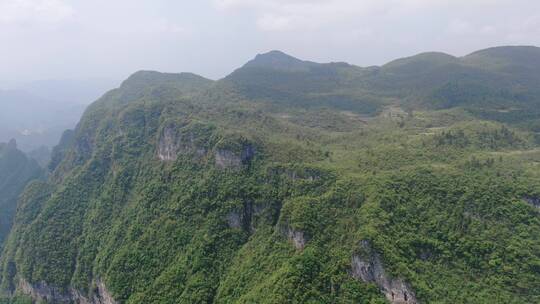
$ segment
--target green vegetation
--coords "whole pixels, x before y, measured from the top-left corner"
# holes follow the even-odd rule
[[[381,258],[387,276],[407,281],[421,303],[540,303],[540,195],[540,148],[535,126],[510,119],[488,118],[492,110],[534,107],[534,102],[501,92],[493,83],[506,83],[513,56],[506,54],[504,67],[476,67],[474,57],[456,58],[440,54],[424,54],[376,68],[364,69],[340,63],[323,64],[301,61],[278,52],[262,55],[221,81],[214,82],[189,74],[164,74],[140,71],[88,108],[75,132],[67,132],[52,156],[50,179],[31,183],[21,197],[14,226],[0,259],[0,288],[5,295],[18,294],[22,282],[37,288],[42,283],[74,301],[73,288],[86,298],[103,292],[101,282],[119,303],[387,303],[379,285],[355,279],[351,274],[353,256],[359,254],[361,241],[368,241]],[[478,79],[491,90],[454,94],[454,80],[460,75],[460,88],[475,88]],[[527,119],[532,123],[540,118],[531,112]],[[482,63],[493,56],[490,51],[482,55]],[[528,95],[537,88],[520,87]]]
[[[26,296],[15,296],[11,298],[0,298],[0,304],[32,304],[33,302],[31,298]]]
[[[41,170],[36,162],[27,158],[22,152],[17,149],[15,141],[13,140],[8,143],[0,143],[0,247],[1,249],[8,234],[11,228],[16,209],[18,196],[20,195],[28,181],[40,177],[42,173]]]

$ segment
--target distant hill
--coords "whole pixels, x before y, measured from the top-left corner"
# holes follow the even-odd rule
[[[514,73],[515,72],[522,72],[540,71],[540,48],[532,46],[521,46],[519,47],[496,47],[478,51],[463,57],[462,60],[468,64],[497,71]],[[517,67],[523,68],[525,70],[518,70]],[[538,75],[530,75],[534,77]]]
[[[539,102],[540,90],[540,48],[532,47],[511,46],[493,48],[476,52],[461,58],[456,58],[442,53],[430,53],[422,54],[390,63],[382,67],[381,73],[370,81],[376,86],[383,86],[392,91],[398,90],[414,103],[421,102],[425,107],[448,108],[459,106],[471,109],[477,112],[490,111],[497,109],[512,109],[505,117],[501,115],[500,120],[507,121],[512,120],[512,111],[536,111]]]
[[[500,121],[525,124],[530,123],[530,117],[540,115],[540,48],[532,47],[510,46],[494,48],[476,52],[461,58],[442,53],[425,53],[393,61],[380,67],[363,68],[343,63],[329,63],[323,64],[300,60],[278,51],[258,55],[251,61],[225,78],[222,82],[230,83],[242,94],[249,98],[295,107],[324,108],[335,108],[370,115],[378,113],[389,104],[397,104],[412,109],[420,109],[433,108],[437,109],[462,107],[481,117],[489,117]],[[523,116],[522,120],[518,121],[515,116]]]
[[[221,82],[230,84],[248,98],[252,99],[269,101],[284,106],[316,108],[331,107],[367,114],[375,113],[385,104],[373,99],[372,94],[361,85],[363,79],[373,72],[369,69],[364,69],[344,63],[331,63],[323,64],[300,60],[278,51],[272,51],[265,54],[260,54],[246,64],[229,75]]]
[[[87,105],[96,100],[117,84],[113,80],[94,80],[45,80],[19,84],[8,90],[0,90],[0,141],[8,141],[12,138],[16,139],[21,150],[28,152],[36,151],[39,155],[43,155],[44,147],[51,148],[57,144],[63,131],[70,128],[74,128]]]
[[[108,79],[62,79],[40,80],[17,84],[13,89],[26,92],[39,98],[66,104],[81,105],[87,105],[101,97],[106,92],[112,88],[118,86],[119,82],[118,80]]]
[[[0,107],[3,109],[0,112],[0,141],[7,141],[14,137],[18,142],[21,150],[28,151],[44,146],[54,146],[58,141],[61,134],[65,129],[74,127],[85,109],[85,105],[77,104],[67,103],[40,98],[23,91],[0,91]]]

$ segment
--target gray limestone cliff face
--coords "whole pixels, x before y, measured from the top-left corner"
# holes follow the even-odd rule
[[[298,250],[302,251],[310,240],[310,238],[304,231],[297,229],[293,228],[287,220],[277,225],[278,232],[283,236],[286,237],[291,244]]]
[[[231,228],[235,228],[239,229],[243,227],[243,222],[244,220],[242,214],[238,211],[232,211],[228,214],[227,215],[227,222],[229,227]]]
[[[182,127],[175,124],[170,124],[165,127],[162,130],[158,140],[157,155],[160,160],[165,161],[174,161],[182,154],[192,154],[198,157],[202,157],[207,153],[206,149],[197,146],[195,135],[191,132],[179,132]]]
[[[526,195],[528,196],[523,196],[523,200],[532,206],[537,208],[540,209],[540,197],[536,196],[530,196]]]
[[[357,279],[369,283],[373,283],[378,286],[389,302],[393,304],[415,304],[419,303],[417,300],[414,292],[409,284],[398,278],[391,278],[385,271],[379,255],[373,250],[369,241],[361,241],[361,249],[362,253],[357,255],[353,255],[352,260],[352,264],[351,275]]]
[[[242,206],[231,211],[226,215],[226,219],[227,223],[230,228],[238,229],[242,229],[250,233],[255,232],[260,221],[271,222],[275,221],[276,214],[275,205],[268,203],[260,203],[244,202]]]
[[[227,147],[219,147],[215,146],[216,135],[212,127],[202,124],[186,122],[171,121],[164,125],[158,135],[156,153],[158,159],[165,162],[173,162],[183,155],[187,155],[196,160],[207,159],[213,161],[215,166],[220,169],[238,169],[249,164],[255,156],[256,152],[255,146],[247,142],[239,143],[234,143],[231,148]]]
[[[107,289],[104,283],[100,280],[94,281],[95,287],[91,295],[87,296],[82,294],[80,291],[73,288],[69,288],[66,290],[51,286],[44,282],[32,284],[23,279],[19,279],[18,290],[23,294],[30,296],[34,302],[65,303],[92,304],[118,304]]]
[[[255,156],[255,149],[252,145],[248,144],[244,144],[240,152],[236,152],[231,150],[223,149],[217,149],[215,153],[215,164],[218,168],[225,169],[235,169],[239,168],[243,165],[247,165]]]
[[[176,138],[176,134],[175,130],[171,127],[165,127],[163,130],[158,142],[158,146],[157,155],[160,160],[165,161],[173,161],[177,159],[178,148],[178,139]]]
[[[287,236],[297,250],[303,250],[306,245],[307,241],[307,240],[303,231],[295,230],[289,227],[287,230]]]
[[[309,181],[316,181],[321,179],[321,171],[313,168],[296,168],[278,167],[268,168],[268,174],[274,176],[283,175],[290,179],[294,181],[302,180]]]

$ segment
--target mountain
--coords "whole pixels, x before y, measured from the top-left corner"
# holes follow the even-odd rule
[[[469,64],[480,66],[482,66],[487,69],[504,72],[505,71],[510,73],[538,71],[540,67],[539,57],[540,55],[540,48],[532,46],[525,46],[521,47],[496,47],[478,51],[464,57],[463,60]]]
[[[288,106],[306,107],[315,108],[330,107],[353,111],[365,114],[373,114],[381,109],[381,98],[375,99],[371,93],[363,88],[361,84],[364,78],[372,73],[372,69],[364,69],[344,63],[333,63],[321,64],[307,61],[303,61],[276,51],[272,51],[266,54],[257,55],[254,59],[222,80],[222,82],[231,86],[242,95],[254,100],[264,100],[273,104],[277,103],[279,107]]]
[[[431,52],[396,60],[380,67],[361,68],[343,63],[320,64],[300,60],[276,51],[260,55],[224,79],[232,83],[242,94],[252,99],[263,100],[301,107],[328,107],[370,115],[376,114],[389,104],[399,103],[406,108],[414,109],[463,107],[478,117],[493,119],[503,122],[512,123],[530,124],[538,114],[538,100],[540,83],[539,68],[540,49],[536,47],[501,47],[481,51],[459,58],[442,53]]]
[[[538,60],[540,56],[540,49],[536,47],[498,47],[472,53],[461,58],[457,58],[441,53],[426,53],[395,61],[383,66],[378,74],[367,81],[372,89],[385,91],[401,98],[407,98],[414,108],[425,107],[442,108],[463,107],[479,117],[493,119],[503,122],[519,122],[523,124],[527,123],[529,119],[538,115],[538,86],[540,82],[539,74],[540,64]]]
[[[2,247],[12,225],[13,218],[15,214],[17,201],[19,196],[22,192],[28,182],[34,179],[42,177],[42,171],[36,162],[27,158],[22,152],[17,149],[15,140],[12,140],[8,143],[0,143],[0,248]]]
[[[264,54],[258,54],[255,58],[244,65],[243,68],[264,68],[280,70],[295,71],[302,71],[318,65],[317,63],[306,61],[301,60],[277,50],[274,50]]]
[[[8,90],[0,90],[0,141],[7,141],[14,137],[17,141],[20,149],[27,153],[43,152],[44,147],[51,148],[57,143],[64,130],[74,128],[83,113],[86,106],[100,97],[116,83],[114,81],[96,79],[92,80],[45,80],[19,84]],[[44,158],[43,153],[39,153],[39,157]]]
[[[118,84],[118,81],[110,79],[60,79],[40,80],[17,84],[14,88],[15,90],[27,92],[29,94],[37,97],[43,99],[54,101],[59,103],[77,105],[87,105],[99,98],[108,90]]]
[[[0,113],[0,141],[7,141],[13,138],[17,139],[20,149],[26,152],[45,146],[54,146],[58,141],[62,132],[66,129],[74,127],[85,109],[85,105],[80,105],[49,100],[34,96],[25,91],[11,90],[7,91],[0,91],[0,106],[2,110]]]
[[[535,125],[540,117],[534,109],[540,95],[535,95],[534,73],[487,67],[470,57],[457,58],[438,53],[428,53],[395,61],[380,67],[363,68],[343,63],[312,63],[275,51],[260,55],[222,80],[212,81],[189,73],[173,74],[139,71],[87,108],[76,128],[66,132],[52,154],[48,179],[30,184],[19,199],[15,222],[0,259],[0,287],[3,297],[24,301],[45,301],[55,303],[479,303],[540,303],[540,142]],[[522,47],[509,47],[503,54],[510,65],[518,65]],[[520,111],[529,111],[526,124],[510,118]]]

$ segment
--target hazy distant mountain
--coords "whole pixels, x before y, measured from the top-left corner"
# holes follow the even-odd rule
[[[80,104],[87,105],[96,100],[109,90],[117,86],[119,82],[115,80],[107,79],[94,79],[72,80],[45,80],[35,81],[18,85],[17,89],[27,92],[32,95],[40,98],[70,104]]]
[[[0,91],[0,141],[7,141],[14,138],[18,141],[21,149],[27,151],[43,146],[54,146],[58,141],[62,132],[66,129],[73,128],[78,121],[85,107],[84,105],[49,100],[34,96],[24,91]]]
[[[78,121],[86,106],[98,98],[115,85],[113,81],[98,80],[94,81],[79,81],[69,80],[67,81],[41,81],[20,85],[18,89],[0,91],[0,141],[7,141],[14,137],[18,142],[21,150],[28,151],[45,146],[51,147],[57,144],[61,134],[66,129],[73,128]]]

